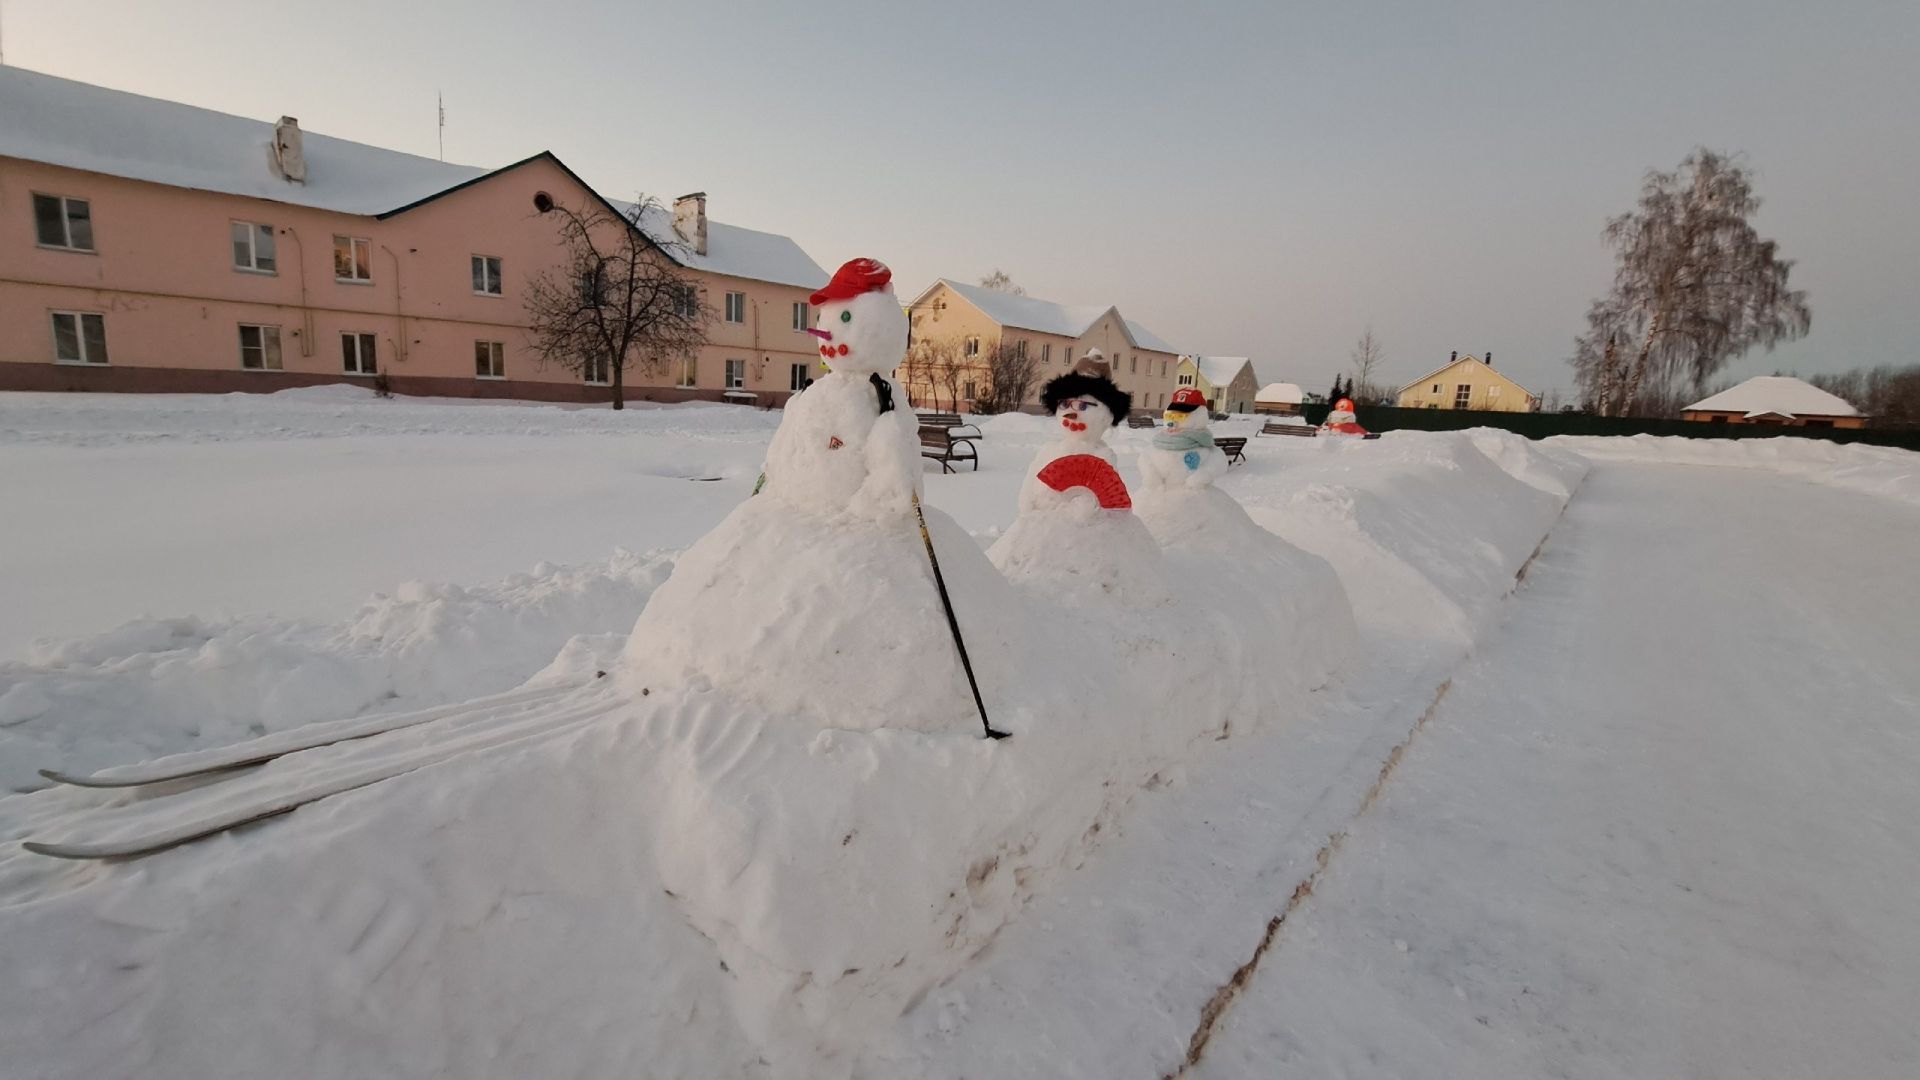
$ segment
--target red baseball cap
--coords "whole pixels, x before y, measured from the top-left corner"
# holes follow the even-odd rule
[[[843,264],[825,287],[811,294],[810,302],[814,307],[830,301],[847,299],[886,287],[891,281],[891,270],[884,264],[872,258],[856,258]]]
[[[1206,398],[1194,387],[1185,387],[1176,391],[1166,407],[1170,411],[1189,412],[1206,406]]]

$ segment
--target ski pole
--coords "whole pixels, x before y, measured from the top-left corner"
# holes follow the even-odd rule
[[[987,738],[1000,739],[1007,737],[1010,733],[996,730],[991,727],[950,598],[942,574],[917,492],[912,495],[912,504],[950,630],[964,671],[968,680]]]

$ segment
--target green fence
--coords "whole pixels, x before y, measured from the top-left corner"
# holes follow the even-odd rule
[[[1500,428],[1534,439],[1558,435],[1624,436],[1643,434],[1697,438],[1744,438],[1789,437],[1814,438],[1843,443],[1864,443],[1920,451],[1920,430],[1880,428],[1849,429],[1742,424],[1726,424],[1666,419],[1601,417],[1583,413],[1530,413],[1365,406],[1356,409],[1357,420],[1370,431],[1411,430],[1447,431],[1478,427]],[[1303,415],[1310,424],[1321,424],[1330,407],[1323,403],[1303,406]]]

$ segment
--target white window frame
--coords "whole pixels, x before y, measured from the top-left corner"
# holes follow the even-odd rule
[[[1041,364],[1046,365],[1051,365],[1051,343],[1043,343],[1041,349]]]
[[[746,320],[746,293],[742,291],[729,291],[725,293],[723,318],[726,323],[735,324],[744,324]]]
[[[42,192],[31,192],[30,207],[35,213],[34,228],[37,246],[43,249],[97,254],[97,238],[94,233],[90,199],[71,197]],[[56,200],[59,204],[63,243],[51,244],[40,239],[37,206],[31,205],[40,198]],[[73,243],[73,216],[70,208],[75,202],[85,207],[90,242],[86,247]]]
[[[377,335],[369,332],[341,331],[343,349],[343,373],[358,377],[372,377],[378,374],[377,345]],[[352,342],[353,367],[347,367],[348,344]]]
[[[334,234],[335,282],[344,284],[371,285],[371,241],[367,238],[350,236],[345,234]],[[341,241],[347,241],[351,274],[343,277],[339,272],[338,249]],[[361,260],[358,255],[363,249],[365,253],[365,276],[360,276]]]
[[[246,371],[284,371],[280,326],[271,324],[254,324],[240,323],[238,327],[241,370]],[[258,331],[261,362],[259,366],[249,366],[246,362],[248,351],[246,337],[249,330]]]
[[[1183,373],[1178,375],[1177,382],[1177,386],[1193,386],[1195,376],[1191,373]]]
[[[746,375],[747,361],[743,359],[730,358],[725,361],[725,389],[732,390],[743,390],[746,386]]]
[[[792,309],[792,331],[804,333],[810,326],[811,317],[810,304],[804,301],[793,302]]]
[[[803,390],[806,384],[812,377],[812,366],[810,362],[790,364],[790,392],[797,392]]]
[[[675,387],[682,389],[693,389],[697,387],[697,357],[687,357],[680,362],[680,368]]]
[[[1466,409],[1470,406],[1472,389],[1471,384],[1456,384],[1453,408],[1457,410]]]
[[[699,309],[698,293],[695,286],[689,285],[681,287],[673,300],[673,312],[679,317],[685,319],[692,319],[698,317]]]
[[[50,314],[49,328],[55,363],[73,366],[97,367],[108,366],[109,360],[104,354],[98,361],[91,357],[85,330],[85,319],[97,319],[100,326],[100,345],[103,354],[107,352],[104,313],[69,310],[52,310]],[[73,320],[75,339],[79,352],[79,357],[74,359],[62,358],[59,352],[59,336],[57,332],[57,322],[62,316]]]
[[[472,277],[472,271],[476,269],[480,270],[481,286],[473,289],[474,295],[498,298],[502,297],[502,273],[503,261],[501,257],[475,253],[470,256],[470,282]]]
[[[980,355],[981,339],[977,336],[969,336],[963,342],[963,354],[967,359],[976,358]]]
[[[476,365],[475,378],[481,380],[502,380],[506,378],[504,362],[504,342],[476,339],[475,344],[476,348],[475,353]],[[480,352],[483,348],[487,349],[489,369],[488,374],[481,374],[479,370]]]
[[[230,223],[229,247],[235,247],[239,242],[233,235],[236,225],[245,231],[248,262],[243,263],[236,260],[233,265],[233,271],[268,276],[277,276],[277,245],[273,238],[273,226],[263,223],[232,219]],[[260,242],[263,231],[269,252],[264,256],[272,265],[261,266]]]
[[[588,360],[582,367],[583,382],[587,385],[594,386],[611,386],[612,367],[610,361],[604,358],[594,358]]]
[[[1486,396],[1490,402],[1500,396],[1501,387],[1497,385],[1493,385],[1488,388]]]
[[[976,400],[977,396],[977,384],[974,380],[969,380],[964,383],[964,399],[970,402]]]

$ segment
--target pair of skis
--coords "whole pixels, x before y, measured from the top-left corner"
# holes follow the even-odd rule
[[[82,775],[42,769],[42,775],[59,783],[88,788],[123,789],[217,777],[216,783],[100,811],[93,822],[95,838],[24,842],[29,851],[57,858],[89,860],[139,857],[285,813],[318,800],[423,768],[463,753],[501,746],[579,725],[612,705],[570,704],[554,713],[544,708],[581,689],[575,685],[523,689],[456,705],[310,725],[231,746]],[[446,737],[388,754],[360,753],[345,747],[335,759],[291,775],[242,772],[300,752],[318,750],[427,725],[440,720],[456,720]]]

